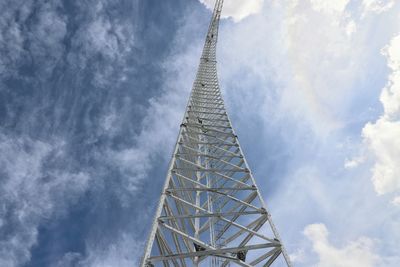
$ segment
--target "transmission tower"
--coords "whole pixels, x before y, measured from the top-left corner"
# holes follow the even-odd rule
[[[179,134],[153,224],[140,267],[173,266],[210,266],[214,267],[235,266],[292,266],[284,248],[243,154],[237,138],[225,109],[218,83],[216,64],[216,48],[219,22],[223,0],[216,0],[211,22],[207,34],[198,70],[180,129]]]

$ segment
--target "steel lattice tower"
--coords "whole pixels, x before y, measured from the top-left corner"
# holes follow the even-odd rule
[[[291,266],[289,258],[280,240],[279,236],[244,157],[236,135],[229,120],[218,85],[216,62],[216,48],[219,22],[223,0],[216,0],[214,9],[203,50],[198,70],[179,134],[159,204],[141,264],[142,267],[163,266]]]

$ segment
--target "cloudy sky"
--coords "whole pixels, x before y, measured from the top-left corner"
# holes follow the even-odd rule
[[[0,266],[47,267],[120,267],[137,266],[150,225],[199,59],[214,0],[52,0],[0,0]],[[225,0],[218,47],[218,63],[220,82],[229,113],[253,172],[295,266],[344,267],[400,266],[400,97],[400,0]]]

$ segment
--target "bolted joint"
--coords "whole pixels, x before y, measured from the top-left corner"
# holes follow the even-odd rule
[[[164,193],[166,195],[171,195],[171,191],[168,189],[166,189]]]
[[[268,213],[264,207],[261,207],[260,210],[262,214],[268,214]]]
[[[233,256],[236,256],[237,259],[243,262],[247,261],[246,260],[246,256],[248,251],[246,250],[242,250],[240,251],[239,251],[235,253],[233,253]]]
[[[207,250],[206,249],[206,248],[196,243],[192,243],[194,244],[194,249],[195,247],[196,252],[203,251]]]

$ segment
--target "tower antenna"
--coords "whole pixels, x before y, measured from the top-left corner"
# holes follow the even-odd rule
[[[141,267],[172,266],[176,267],[201,266],[223,267],[228,266],[292,266],[248,165],[226,111],[218,83],[216,64],[216,49],[220,16],[224,0],[216,0],[215,5],[196,76],[170,164],[165,183],[141,263]]]

